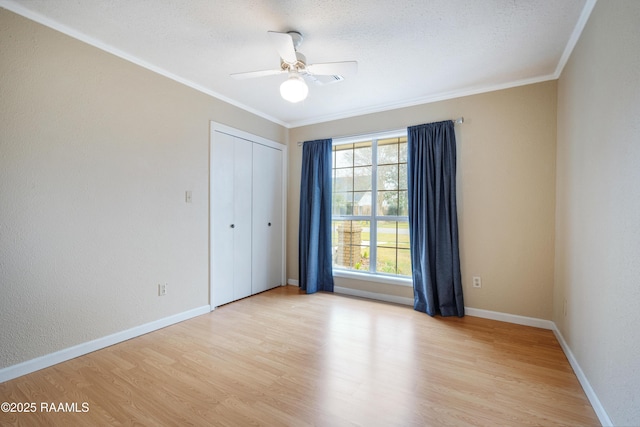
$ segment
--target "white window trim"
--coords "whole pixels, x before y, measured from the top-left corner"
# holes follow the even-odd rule
[[[357,270],[344,269],[333,265],[333,276],[338,277],[356,280],[381,283],[393,285],[412,287],[413,283],[412,278],[408,276],[391,275],[387,275],[383,273],[373,273]]]
[[[337,265],[333,264],[333,275],[337,277],[402,286],[413,287],[413,281],[411,276],[392,275],[378,272],[369,272],[358,270],[347,269]],[[375,140],[408,136],[408,132],[406,128],[394,130],[344,137],[332,138],[332,146],[351,144],[366,141],[370,139],[377,139]],[[334,219],[343,220],[357,220],[361,218],[357,217],[349,216],[332,215],[332,222]],[[375,224],[370,224],[370,232],[374,232]],[[389,217],[390,221],[399,220],[395,217]],[[378,180],[373,180],[374,188],[377,181]],[[369,251],[376,250],[372,246]],[[372,165],[375,171],[376,165]],[[367,220],[371,219],[367,216]]]
[[[332,145],[338,145],[349,144],[368,141],[366,140],[371,139],[381,139],[394,138],[398,137],[407,136],[408,133],[406,128],[389,131],[385,131],[377,133],[364,134],[352,136],[333,138],[332,141]]]

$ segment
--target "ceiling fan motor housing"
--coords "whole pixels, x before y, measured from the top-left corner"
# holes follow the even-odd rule
[[[306,56],[301,53],[296,51],[295,53],[296,53],[297,62],[293,64],[288,63],[283,60],[281,60],[281,66],[283,70],[294,71],[301,71],[305,69],[306,67]]]
[[[307,65],[307,60],[304,54],[298,51],[303,39],[302,34],[296,31],[290,31],[286,33],[274,31],[267,31],[273,46],[280,56],[280,69],[263,70],[241,73],[235,73],[230,76],[240,80],[250,78],[277,75],[285,73],[289,74],[288,80],[296,80],[295,77],[304,77],[318,85],[322,85],[344,80],[343,76],[356,74],[357,70],[357,61],[330,62]]]

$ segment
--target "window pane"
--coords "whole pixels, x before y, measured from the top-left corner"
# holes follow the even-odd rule
[[[411,275],[411,267],[409,247],[409,243],[408,222],[404,221],[397,222],[393,221],[377,221],[377,254],[376,271],[384,273],[404,275],[408,276]]]
[[[398,163],[398,138],[391,138],[391,139],[378,140],[378,165],[394,163]]]
[[[408,188],[407,169],[407,164],[405,163],[399,165],[399,171],[398,188],[402,190],[406,190]]]
[[[399,188],[398,164],[392,165],[378,166],[377,173],[378,173],[378,177],[377,181],[378,185],[378,190],[395,190]]]
[[[334,146],[333,148],[336,154],[334,167],[339,168],[345,167],[349,167],[353,166],[353,144],[348,144],[346,145]]]
[[[407,161],[407,146],[408,148],[407,142],[407,138],[405,137],[400,139],[401,141],[400,145],[399,146],[399,162],[404,163],[408,162]]]
[[[379,272],[391,274],[397,274],[397,258],[396,260],[397,251],[395,248],[391,248],[377,247],[377,254],[376,271]]]
[[[335,169],[334,174],[333,191],[338,192],[353,191],[353,169],[349,168],[343,169]]]
[[[369,266],[370,245],[369,238],[370,226],[368,221],[332,221],[332,228],[333,264],[339,267],[358,270],[369,271]]]
[[[348,211],[352,210],[353,200],[353,192],[342,192],[338,193],[333,193],[332,202],[332,215],[345,215],[352,214]]]
[[[353,183],[354,187],[354,191],[367,191],[371,189],[372,183],[372,169],[370,165],[366,167],[356,167],[352,169],[353,171],[354,179]]]
[[[377,247],[390,247],[395,248],[397,245],[398,229],[397,222],[393,221],[377,221]]]
[[[366,142],[354,144],[354,166],[370,166],[372,163],[372,154],[371,141]]]
[[[398,261],[397,274],[405,276],[412,276],[411,264],[410,249],[398,249]]]
[[[353,201],[353,215],[363,216],[367,216],[371,215],[371,192],[354,192]]]
[[[410,249],[410,243],[409,226],[407,221],[400,221],[397,223],[398,227],[398,235],[397,239],[399,248],[403,248]]]
[[[399,212],[398,201],[398,191],[378,191],[378,215],[385,216],[396,216],[403,215]]]
[[[406,191],[399,191],[398,194],[398,216],[408,216],[408,192]]]

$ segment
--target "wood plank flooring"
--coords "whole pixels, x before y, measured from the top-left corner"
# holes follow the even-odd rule
[[[552,332],[468,316],[464,318],[432,318],[408,307],[324,293],[307,295],[288,285],[221,307],[210,313],[1,384],[0,402],[37,403],[36,413],[0,413],[0,425],[36,426],[115,425],[173,426],[204,425],[237,426],[431,426],[454,425],[463,426],[600,425],[596,416]],[[42,412],[40,404],[77,403],[77,412]],[[88,412],[83,412],[82,402],[88,403]]]

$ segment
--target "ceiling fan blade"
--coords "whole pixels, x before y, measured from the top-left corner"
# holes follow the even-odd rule
[[[356,61],[346,61],[342,62],[321,63],[308,65],[306,68],[309,73],[317,75],[338,75],[344,77],[355,75],[357,73],[358,65]]]
[[[272,43],[279,54],[282,60],[290,64],[295,64],[297,61],[293,40],[291,35],[287,33],[283,33],[272,31],[268,31]]]
[[[339,82],[345,79],[339,75],[317,75],[309,73],[305,73],[304,76],[306,78],[310,81],[317,85],[325,85]]]
[[[239,80],[275,75],[281,74],[287,72],[284,70],[277,70],[265,70],[248,72],[236,73],[230,74],[230,77]]]

